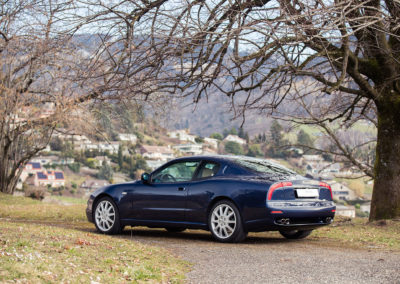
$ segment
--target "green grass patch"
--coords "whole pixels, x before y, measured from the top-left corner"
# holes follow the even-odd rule
[[[64,196],[51,196],[51,198],[59,201],[64,203],[73,204],[84,204],[84,206],[87,202],[87,199],[81,198],[70,197]]]
[[[320,243],[326,244],[330,246],[348,247],[370,249],[387,249],[400,251],[400,220],[389,220],[374,222],[370,222],[365,218],[357,218],[351,219],[336,217],[335,221],[332,225],[315,230],[309,238],[311,240]]]
[[[165,250],[144,245],[129,239],[91,233],[84,230],[55,227],[41,224],[0,221],[0,276],[0,282],[19,280],[28,283],[48,282],[53,283],[89,283],[93,281],[104,283],[116,283],[144,281],[157,283],[182,282],[184,278],[183,272],[189,267],[185,262],[172,256]]]
[[[66,205],[48,204],[28,198],[0,194],[0,282],[17,281],[28,283],[40,283],[44,282],[53,283],[90,283],[91,281],[103,283],[147,282],[160,283],[169,283],[184,282],[184,273],[189,269],[189,264],[171,255],[167,250],[142,244],[123,236],[110,236],[93,233],[94,225],[87,222],[85,214],[85,204]]]
[[[85,204],[62,205],[45,203],[25,197],[16,197],[4,194],[0,194],[0,218],[9,218],[15,220],[53,221],[56,222],[69,222],[86,221],[85,208]]]

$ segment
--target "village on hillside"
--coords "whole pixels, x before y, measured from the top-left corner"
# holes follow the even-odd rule
[[[49,145],[26,164],[21,173],[15,194],[35,197],[40,199],[61,196],[85,198],[92,192],[97,189],[110,184],[138,179],[143,172],[151,172],[168,161],[177,157],[197,155],[215,155],[222,154],[245,155],[271,159],[307,177],[327,182],[331,185],[333,197],[337,203],[337,214],[348,217],[363,216],[368,216],[369,212],[372,187],[372,182],[364,179],[354,180],[345,178],[356,176],[360,174],[357,170],[343,162],[333,162],[322,155],[308,152],[298,147],[287,147],[280,152],[271,148],[265,148],[269,140],[277,139],[269,134],[261,134],[250,139],[247,133],[233,128],[222,133],[214,133],[207,137],[200,137],[190,133],[189,129],[173,130],[169,131],[164,129],[153,137],[139,131],[135,133],[115,133],[115,141],[95,140],[83,134],[68,133],[67,129],[57,129]],[[139,123],[135,129],[140,129]]]

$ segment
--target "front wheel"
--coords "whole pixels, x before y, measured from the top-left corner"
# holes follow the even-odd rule
[[[240,242],[245,239],[247,234],[244,229],[243,226],[239,210],[237,208],[231,201],[227,200],[223,200],[218,202],[211,208],[209,216],[209,228],[213,236],[217,241],[222,242]]]
[[[292,230],[290,231],[280,231],[280,234],[286,238],[289,239],[301,239],[306,237],[311,234],[312,230]]]
[[[102,233],[109,234],[117,234],[121,232],[122,228],[120,224],[119,213],[117,207],[114,202],[110,197],[102,197],[96,204],[94,213],[94,217],[95,225],[98,231]]]

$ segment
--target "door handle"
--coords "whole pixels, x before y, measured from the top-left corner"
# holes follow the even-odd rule
[[[181,191],[185,191],[185,187],[178,187],[178,190]]]

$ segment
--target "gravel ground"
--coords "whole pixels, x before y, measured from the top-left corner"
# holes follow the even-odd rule
[[[359,249],[337,248],[319,244],[306,239],[298,241],[290,241],[270,233],[250,234],[244,243],[236,244],[222,244],[214,242],[208,232],[196,231],[187,231],[183,233],[168,233],[163,230],[157,230],[136,228],[124,232],[126,238],[130,238],[145,243],[163,247],[169,250],[174,254],[192,263],[192,269],[187,275],[187,283],[325,283],[393,283],[400,284],[400,252],[381,251],[368,249]]]

